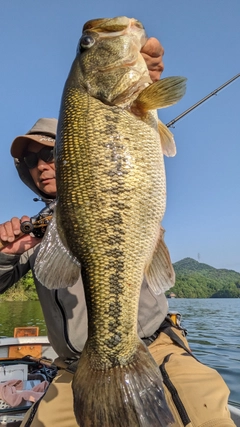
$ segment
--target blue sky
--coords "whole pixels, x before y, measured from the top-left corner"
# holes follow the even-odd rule
[[[63,86],[73,60],[83,24],[89,19],[124,15],[137,18],[143,23],[149,36],[154,36],[160,39],[165,49],[164,61],[165,65],[164,77],[180,74],[188,78],[186,96],[175,106],[158,112],[161,120],[167,123],[209,93],[240,72],[240,28],[240,0],[153,0],[148,3],[142,0],[101,1],[89,0],[85,2],[78,0],[0,0],[0,46],[1,68],[0,91],[1,163],[0,175],[1,189],[0,222],[4,222],[14,216],[35,215],[44,205],[32,201],[34,194],[18,179],[9,151],[11,143],[15,136],[23,134],[41,117],[57,117]],[[239,119],[240,78],[177,123],[173,129],[178,151],[175,158],[166,159],[167,189],[167,208],[163,224],[166,230],[165,238],[173,262],[190,257],[218,268],[232,269],[240,272],[240,228],[239,223],[240,201],[240,152]]]

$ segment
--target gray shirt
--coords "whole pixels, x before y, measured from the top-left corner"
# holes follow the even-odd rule
[[[37,292],[39,297],[47,328],[49,340],[56,353],[63,359],[70,358],[82,351],[85,342],[87,338],[87,312],[85,300],[83,284],[81,279],[74,285],[68,288],[53,290],[49,290],[45,287],[34,277]],[[142,338],[151,336],[158,328],[167,314],[168,308],[167,300],[164,294],[158,296],[153,293],[144,279],[142,286],[140,295],[138,319],[138,334]],[[39,245],[20,255],[10,255],[0,252],[0,294],[9,288],[31,269],[32,272]]]

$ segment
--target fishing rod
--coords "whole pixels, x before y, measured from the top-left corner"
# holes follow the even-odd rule
[[[178,121],[194,109],[196,108],[207,100],[214,95],[215,95],[224,88],[235,80],[239,77],[240,77],[240,73],[236,75],[219,87],[206,96],[189,108],[182,113],[174,119],[172,120],[168,123],[166,125],[168,128],[171,127]]]

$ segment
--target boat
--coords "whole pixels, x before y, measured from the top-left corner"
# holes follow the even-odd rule
[[[57,368],[53,363],[57,356],[50,343],[47,336],[39,336],[39,327],[21,327],[14,329],[14,337],[0,337],[0,383],[9,380],[22,380],[23,389],[27,390],[40,383],[45,380],[50,382],[57,373]],[[0,398],[0,426],[11,427],[19,427],[23,419],[26,412],[33,403],[23,400],[18,406],[12,407]]]
[[[41,336],[29,337],[23,336],[25,337],[0,337],[0,364],[2,359],[19,359],[25,356],[30,355],[38,359],[54,360],[57,356],[56,352],[53,349],[50,344],[47,336]]]
[[[15,337],[0,337],[0,367],[5,365],[6,361],[14,361],[19,363],[28,356],[30,361],[38,361],[50,367],[57,355],[50,344],[47,336],[36,336],[32,333],[38,333],[38,329],[30,327],[15,328],[14,333]],[[12,426],[16,427],[20,426],[22,419],[27,408],[20,408],[19,412],[10,410],[6,412],[6,408],[3,412],[1,405],[1,398],[0,400],[0,426],[8,427]],[[240,406],[235,406],[230,401],[228,406],[231,414],[231,416],[237,427],[240,427]]]

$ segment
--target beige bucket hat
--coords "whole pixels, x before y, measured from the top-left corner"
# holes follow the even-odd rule
[[[28,132],[24,135],[19,136],[14,139],[12,143],[10,151],[12,156],[15,158],[20,159],[23,157],[24,152],[31,140],[35,141],[43,145],[50,146],[54,146],[55,142],[57,127],[57,122],[58,122],[56,118],[40,118]]]

